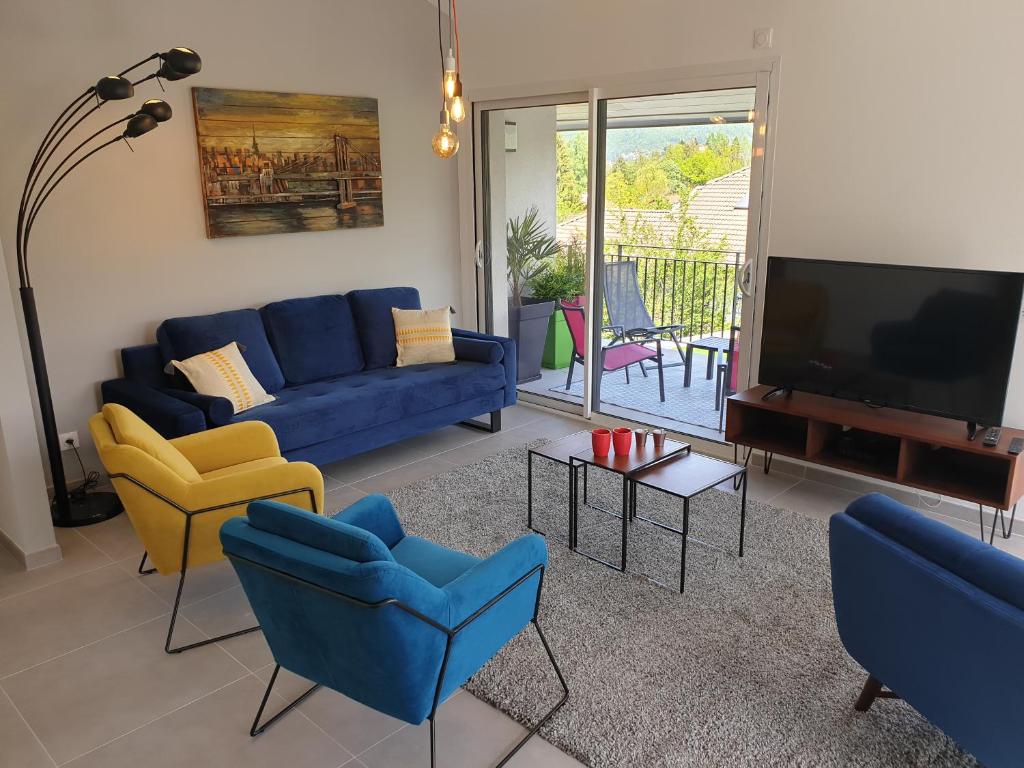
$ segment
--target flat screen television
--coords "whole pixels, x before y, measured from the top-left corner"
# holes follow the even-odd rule
[[[1024,274],[771,257],[768,264],[759,374],[761,384],[953,418],[988,426],[1001,425],[1021,308]]]

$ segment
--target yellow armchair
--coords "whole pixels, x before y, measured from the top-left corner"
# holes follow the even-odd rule
[[[276,438],[268,424],[253,421],[235,424],[167,441],[128,408],[108,403],[88,424],[102,462],[145,550],[138,573],[181,573],[164,651],[175,653],[259,629],[252,628],[172,649],[171,641],[187,570],[224,558],[219,539],[219,529],[226,519],[245,514],[249,502],[264,499],[278,500],[321,514],[324,490],[322,475],[314,465],[304,462],[289,462],[281,456]],[[156,568],[144,571],[147,557]]]

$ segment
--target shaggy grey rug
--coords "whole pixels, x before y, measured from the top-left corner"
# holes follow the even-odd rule
[[[879,700],[866,715],[852,709],[866,674],[842,649],[833,617],[825,523],[749,500],[744,559],[693,544],[688,549],[686,594],[652,583],[678,584],[680,537],[638,522],[630,533],[630,573],[623,574],[568,551],[565,546],[566,468],[537,458],[534,465],[535,526],[548,532],[549,563],[539,619],[571,689],[570,700],[542,731],[544,738],[593,767],[732,766],[973,766],[977,763],[903,701]],[[415,484],[391,493],[408,531],[484,557],[526,531],[526,450],[520,447]],[[521,722],[532,723],[558,698],[557,684],[533,630],[522,633],[471,681],[467,688]],[[735,549],[738,536],[738,496],[712,489],[693,504],[691,519],[694,536]],[[620,522],[591,509],[581,516],[580,546],[607,559],[617,556]],[[590,501],[615,510],[622,501],[619,478],[592,473]],[[669,522],[679,519],[671,498],[641,488],[639,513]]]

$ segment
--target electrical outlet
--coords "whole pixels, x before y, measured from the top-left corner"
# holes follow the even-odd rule
[[[72,450],[72,445],[75,449],[80,447],[79,435],[77,431],[70,432],[59,434],[59,439],[62,451]]]
[[[771,49],[773,42],[773,28],[759,28],[754,31],[753,40],[753,49]]]

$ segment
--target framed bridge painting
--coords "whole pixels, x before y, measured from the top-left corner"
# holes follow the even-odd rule
[[[377,99],[369,98],[203,88],[192,88],[207,236],[212,238],[382,226],[383,222],[382,177]]]

